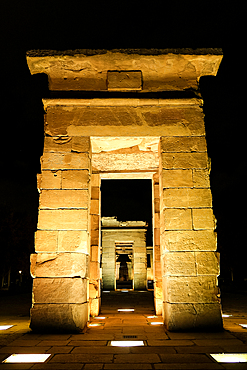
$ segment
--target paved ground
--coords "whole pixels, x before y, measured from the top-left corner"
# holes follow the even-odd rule
[[[221,369],[247,369],[247,363],[231,364],[217,363],[210,357],[210,353],[247,353],[247,329],[242,328],[238,323],[247,323],[247,295],[227,293],[223,293],[223,312],[233,315],[224,319],[224,326],[225,330],[219,333],[173,333],[166,330],[163,325],[151,325],[151,322],[160,321],[160,317],[148,318],[148,316],[154,314],[151,292],[135,292],[129,293],[115,292],[113,293],[103,293],[101,317],[107,317],[103,319],[92,319],[90,324],[103,324],[99,326],[88,326],[84,333],[78,334],[34,334],[29,329],[29,321],[30,295],[24,295],[0,297],[0,325],[13,324],[13,328],[0,332],[0,369],[75,369],[92,370],[151,369],[198,369],[202,370]],[[5,364],[1,362],[12,353],[47,353],[51,354],[47,362],[43,364]],[[143,340],[146,346],[132,347],[114,347],[109,345],[111,340]],[[117,308],[135,308],[135,312],[118,312]]]

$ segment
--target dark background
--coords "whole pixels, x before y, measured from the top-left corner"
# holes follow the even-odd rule
[[[39,159],[42,154],[43,136],[43,110],[41,98],[48,95],[47,82],[44,76],[31,76],[26,63],[25,52],[31,49],[53,49],[57,50],[78,49],[148,48],[202,48],[215,47],[223,49],[224,56],[217,77],[203,77],[200,81],[200,88],[203,98],[208,149],[208,153],[212,160],[211,182],[214,210],[217,220],[218,248],[221,253],[221,280],[228,284],[233,280],[236,286],[244,286],[247,277],[245,257],[246,241],[245,234],[247,217],[246,212],[246,154],[244,110],[245,106],[245,34],[243,17],[245,3],[236,1],[133,1],[76,1],[0,0],[1,69],[1,104],[0,185],[0,271],[11,265],[13,282],[19,278],[18,271],[23,271],[23,275],[28,281],[29,271],[29,254],[33,252],[33,237],[37,221],[38,194],[36,188],[36,173],[40,170]]]

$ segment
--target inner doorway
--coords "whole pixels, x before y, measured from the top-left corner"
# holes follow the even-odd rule
[[[133,248],[132,244],[117,244],[115,248],[116,258],[116,270],[115,274],[116,278],[116,290],[126,289],[131,290],[133,289]]]

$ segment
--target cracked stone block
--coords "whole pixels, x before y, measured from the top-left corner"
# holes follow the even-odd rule
[[[198,137],[183,137],[175,136],[173,137],[161,137],[160,148],[161,148],[161,152],[172,152],[176,153],[181,152],[206,152],[207,150],[206,144],[206,140],[204,136]]]
[[[87,302],[87,290],[88,280],[80,278],[35,278],[33,281],[33,304],[55,304],[76,303],[78,304]]]
[[[121,91],[137,90],[141,90],[142,88],[142,72],[140,71],[108,71],[107,76],[107,84],[108,90]]]
[[[198,275],[212,275],[214,274],[218,276],[220,273],[220,267],[219,262],[220,256],[218,252],[196,252],[195,255],[196,258],[197,272]]]
[[[62,171],[60,170],[53,170],[55,171],[49,170],[44,170],[46,171],[42,171],[42,173],[40,176],[41,179],[40,184],[38,187],[38,188],[43,189],[61,189],[61,184],[62,182],[61,177]]]
[[[48,152],[44,152],[43,156],[41,158],[41,169],[44,170],[48,169],[52,170],[67,169],[89,169],[90,165],[90,160],[88,154],[89,153],[75,153],[77,152],[69,153]]]
[[[163,169],[186,169],[203,168],[207,168],[208,166],[208,157],[206,152],[200,153],[195,152],[197,153],[162,153],[161,155],[162,165]]]
[[[35,304],[33,308],[31,308],[31,319],[30,326],[33,331],[42,332],[52,332],[50,333],[59,332],[78,332],[82,331],[88,320],[88,302],[83,304]]]
[[[58,252],[78,252],[82,253],[89,254],[90,248],[90,239],[89,234],[87,231],[83,230],[59,230],[58,233]]]
[[[36,254],[31,254],[31,274],[33,278],[40,277],[81,277],[83,278],[88,277],[88,256],[83,253],[40,253]]]
[[[62,189],[88,189],[90,177],[89,172],[88,170],[63,170],[62,172],[61,170],[62,176]]]

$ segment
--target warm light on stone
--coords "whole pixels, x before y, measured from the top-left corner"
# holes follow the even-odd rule
[[[42,363],[46,361],[51,355],[52,354],[13,354],[3,361],[3,363]]]
[[[79,332],[86,326],[90,316],[94,317],[100,314],[102,294],[119,288],[117,284],[121,263],[127,265],[126,281],[131,280],[133,285],[122,288],[142,291],[148,289],[151,280],[154,293],[155,314],[163,317],[167,330],[222,329],[220,294],[218,286],[219,264],[215,231],[216,223],[212,207],[212,196],[210,188],[210,162],[208,157],[204,119],[203,102],[198,88],[201,76],[216,76],[223,56],[221,49],[136,49],[120,50],[52,51],[28,51],[27,62],[31,74],[47,73],[52,98],[43,99],[44,111],[44,150],[41,159],[41,173],[36,177],[39,194],[39,209],[37,231],[35,235],[35,252],[31,257],[31,274],[34,279],[30,327],[37,331],[56,331]],[[101,213],[101,182],[109,179],[149,179],[152,191],[152,245],[146,245],[145,235],[147,226],[145,221],[130,221],[113,219],[114,215],[103,221]],[[81,98],[71,98],[75,92],[82,92]],[[127,254],[128,259],[120,255]]]
[[[0,330],[7,330],[15,325],[1,325],[0,328]]]
[[[144,346],[144,342],[142,341],[111,341],[111,346],[126,347],[140,346]]]
[[[225,354],[226,353],[222,353],[220,354],[210,354],[210,356],[214,358],[217,362],[224,363],[238,363],[247,362],[247,354],[245,353],[237,353],[233,354],[229,353]]]

